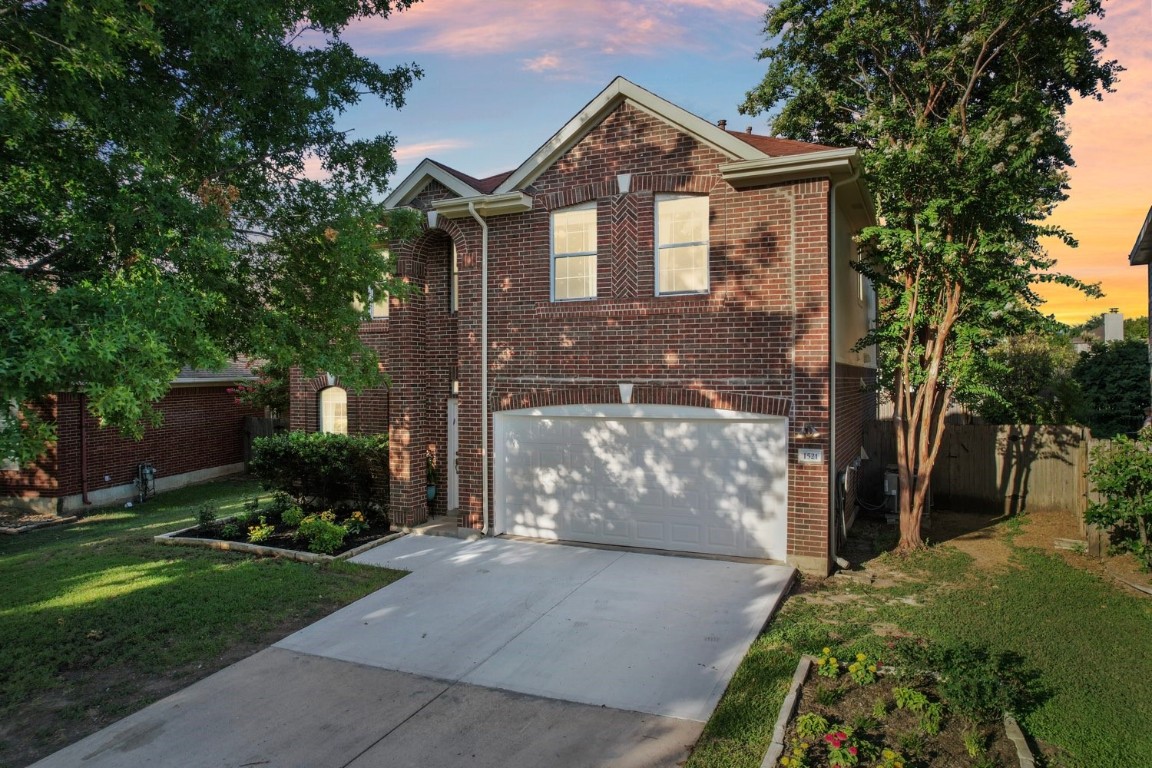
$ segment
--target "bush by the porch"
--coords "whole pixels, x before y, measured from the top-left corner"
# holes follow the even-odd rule
[[[373,506],[383,509],[387,506],[388,444],[387,435],[354,436],[326,433],[309,433],[297,431],[261,438],[254,441],[250,473],[262,481],[264,485],[287,493],[301,506],[310,509],[331,508],[345,501],[352,501],[362,508]]]

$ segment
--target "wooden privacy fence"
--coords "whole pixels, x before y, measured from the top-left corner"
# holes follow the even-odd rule
[[[251,461],[253,440],[258,437],[270,436],[288,430],[288,422],[284,419],[257,417],[244,417],[244,443],[243,458],[246,465]]]
[[[1086,474],[1092,449],[1109,441],[1093,439],[1087,427],[1046,425],[987,425],[947,424],[938,458],[930,478],[933,507],[942,509],[1000,515],[1029,512],[1066,511],[1082,520],[1089,493]],[[891,420],[865,423],[864,446],[871,460],[865,478],[876,497],[884,468],[896,464],[895,425]]]

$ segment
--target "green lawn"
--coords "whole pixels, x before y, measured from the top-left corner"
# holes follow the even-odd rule
[[[1011,566],[995,570],[975,569],[969,557],[944,545],[908,561],[882,555],[881,562],[907,578],[897,585],[879,588],[838,578],[805,589],[793,596],[750,650],[700,740],[687,768],[754,768],[760,764],[792,673],[801,653],[817,654],[824,645],[868,649],[882,656],[890,634],[906,633],[948,644],[966,642],[1021,656],[1023,671],[1033,674],[1045,694],[1041,704],[1022,718],[1026,733],[1043,744],[1050,768],[1128,768],[1152,762],[1152,599],[1124,591],[1121,587],[1073,567],[1056,555],[1013,546]],[[1011,526],[999,533],[1011,542]]]
[[[193,508],[206,500],[220,505],[222,515],[238,511],[243,500],[259,492],[254,482],[230,480],[173,491],[132,509],[111,508],[93,513],[75,524],[0,538],[0,748],[0,766],[21,766],[263,647],[403,575],[399,572],[339,563],[316,565],[202,549],[162,546],[151,542],[154,535],[193,524]]]

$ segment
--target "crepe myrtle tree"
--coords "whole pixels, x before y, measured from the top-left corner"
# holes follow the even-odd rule
[[[34,404],[54,391],[83,391],[89,412],[102,423],[138,436],[182,365],[216,369],[238,354],[263,359],[272,365],[331,371],[354,390],[374,383],[380,375],[376,356],[356,339],[361,312],[349,303],[354,294],[403,292],[381,243],[403,235],[412,218],[385,215],[377,200],[394,168],[392,136],[357,137],[336,128],[336,116],[365,97],[399,108],[420,70],[413,63],[386,69],[356,54],[341,36],[352,21],[403,10],[415,0],[59,0],[7,0],[0,4],[0,404],[0,460],[31,461],[54,435]]]
[[[923,547],[920,526],[949,401],[976,402],[989,390],[981,375],[986,349],[997,340],[1021,332],[1040,319],[1036,283],[1059,282],[1098,296],[1097,288],[1051,271],[1054,263],[1039,243],[1046,235],[1074,245],[1069,233],[1044,221],[1055,205],[1066,197],[1066,169],[1072,162],[1062,115],[1074,96],[1098,98],[1110,89],[1121,68],[1101,55],[1107,40],[1091,23],[1104,15],[1101,2],[1034,0],[785,0],[772,4],[766,16],[767,47],[760,55],[769,64],[762,82],[748,94],[741,110],[750,114],[773,110],[773,130],[780,135],[840,146],[859,146],[880,223],[858,234],[859,261],[853,265],[876,285],[879,302],[877,323],[861,345],[878,344],[880,386],[895,403],[901,551]]]

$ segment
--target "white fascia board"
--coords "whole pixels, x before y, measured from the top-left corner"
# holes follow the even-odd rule
[[[496,190],[497,194],[511,191],[529,184],[579,141],[621,103],[626,101],[657,118],[678,128],[736,161],[751,161],[769,157],[761,151],[708,121],[681,108],[622,77],[617,77],[518,168]]]
[[[737,189],[809,178],[829,178],[833,183],[848,178],[862,169],[859,149],[847,148],[785,156],[771,157],[761,160],[735,162],[720,166],[722,177],[732,186]],[[875,222],[876,218],[872,197],[863,179],[857,178],[855,183],[847,185],[841,193],[841,203],[850,219],[858,227],[867,226]]]
[[[384,201],[385,207],[390,209],[404,206],[417,196],[430,181],[434,180],[440,183],[456,194],[462,197],[471,197],[480,195],[479,191],[447,171],[431,160],[426,157]]]
[[[1131,266],[1152,264],[1152,208],[1150,208],[1136,241],[1129,255],[1129,262]]]
[[[793,155],[770,157],[728,163],[720,166],[722,177],[732,186],[738,188],[812,177],[828,177],[834,180],[850,176],[859,165],[859,151],[853,147]]]
[[[480,195],[437,201],[432,204],[434,209],[447,219],[470,217],[469,203],[473,205],[478,214],[485,217],[527,212],[532,209],[533,202],[532,197],[522,192],[514,192],[505,194]]]

